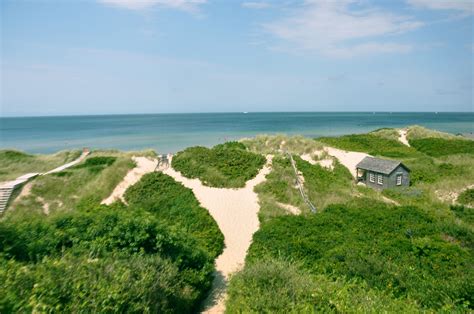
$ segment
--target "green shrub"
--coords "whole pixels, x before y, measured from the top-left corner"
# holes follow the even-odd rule
[[[298,267],[293,263],[272,259],[259,261],[246,266],[244,270],[234,275],[231,279],[228,291],[227,313],[313,313],[317,312],[326,313],[379,313],[383,312],[404,313],[414,312],[420,310],[414,302],[409,300],[398,300],[385,293],[371,289],[362,281],[353,280],[349,281],[343,279],[331,280],[329,276],[319,275],[314,275]]]
[[[455,214],[457,217],[473,225],[474,221],[474,208],[471,206],[457,205],[453,205],[449,207]]]
[[[471,206],[469,207],[474,207],[474,189],[470,188],[472,189],[467,189],[460,194],[457,199],[457,202],[461,204]]]
[[[119,204],[112,207],[104,206],[66,213],[59,213],[46,217],[34,214],[11,216],[0,222],[0,278],[3,292],[0,297],[0,310],[5,311],[76,312],[162,312],[189,312],[197,307],[211,285],[214,258],[198,247],[198,240],[191,235],[167,225],[152,213],[136,209],[130,210]]]
[[[161,221],[167,225],[182,230],[196,238],[198,246],[206,250],[210,256],[215,257],[221,253],[223,249],[223,236],[215,222],[206,209],[202,208],[191,190],[185,187],[180,183],[176,182],[173,178],[160,172],[145,174],[139,182],[127,189],[125,194],[125,198],[131,208],[138,208],[146,210],[150,212]]]
[[[471,266],[474,255],[472,249],[445,240],[440,236],[445,231],[443,224],[416,207],[391,207],[365,199],[351,201],[351,205],[334,205],[327,207],[321,214],[305,216],[284,216],[275,218],[265,224],[255,234],[247,259],[250,264],[270,257],[283,258],[302,262],[303,267],[314,274],[324,274],[339,278],[343,277],[360,279],[366,282],[371,289],[379,289],[400,298],[409,297],[427,308],[440,309],[449,306],[460,308],[473,305],[474,274]]]
[[[409,141],[410,145],[417,149],[419,151],[431,156],[436,157],[458,154],[474,154],[474,141],[470,140],[458,139],[429,138],[428,138],[423,138],[419,139],[410,139]]]
[[[245,186],[246,181],[256,176],[259,170],[265,164],[265,159],[263,156],[247,151],[242,143],[234,142],[229,142],[224,144],[218,145],[210,149],[203,147],[192,147],[178,153],[173,157],[172,162],[173,168],[179,171],[185,176],[189,178],[198,178],[206,185],[216,187],[236,188]]]

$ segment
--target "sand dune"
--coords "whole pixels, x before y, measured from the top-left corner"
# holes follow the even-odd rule
[[[411,146],[410,145],[407,139],[407,129],[400,129],[398,130],[399,136],[399,141],[405,145],[407,146]]]
[[[330,147],[325,147],[325,149],[328,153],[330,155],[338,159],[340,163],[344,165],[350,172],[355,179],[356,176],[356,165],[366,157],[371,155],[366,154],[366,153],[346,151]]]
[[[213,285],[213,291],[209,297],[205,302],[205,313],[223,313],[225,309],[224,304],[226,283],[230,274],[241,269],[244,263],[245,257],[252,240],[253,233],[257,231],[259,227],[258,213],[259,209],[258,196],[254,191],[254,187],[265,180],[265,176],[270,172],[270,168],[272,156],[267,156],[267,164],[260,171],[254,179],[247,181],[245,188],[234,189],[216,188],[205,186],[197,179],[188,179],[170,167],[162,171],[192,190],[202,206],[209,210],[210,213],[217,223],[225,238],[225,248],[223,252],[216,260],[216,269],[217,273]]]
[[[151,159],[144,157],[135,157],[135,156],[131,158],[136,162],[136,167],[129,171],[122,181],[116,187],[110,196],[102,201],[102,205],[103,204],[109,205],[115,201],[120,199],[125,203],[123,196],[127,188],[139,181],[142,176],[147,173],[152,172],[156,169],[158,162],[156,159]]]

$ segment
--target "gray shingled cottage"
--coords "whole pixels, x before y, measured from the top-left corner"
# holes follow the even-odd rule
[[[409,186],[410,182],[410,170],[402,163],[398,161],[389,160],[371,157],[366,157],[356,165],[357,173],[357,181],[365,183],[368,186],[380,190],[400,186]]]

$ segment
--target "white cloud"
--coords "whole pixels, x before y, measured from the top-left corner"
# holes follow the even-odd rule
[[[111,5],[127,9],[136,10],[142,10],[157,6],[165,7],[184,11],[191,12],[197,12],[199,5],[205,4],[208,0],[99,0],[99,2],[109,5]]]
[[[417,7],[426,8],[434,10],[451,10],[462,11],[470,14],[474,14],[474,2],[471,0],[407,0],[407,3],[413,6]]]
[[[296,10],[288,17],[264,25],[264,29],[278,39],[283,41],[286,49],[318,52],[325,55],[336,57],[349,57],[357,55],[364,55],[382,53],[405,53],[411,50],[410,45],[386,41],[386,38],[411,31],[420,27],[424,24],[407,16],[397,15],[366,6],[360,6],[365,2],[353,0],[341,0],[335,1],[325,0],[306,1],[304,6]],[[353,9],[356,4],[358,9]]]
[[[266,2],[258,2],[251,1],[247,2],[244,2],[242,3],[242,7],[250,9],[265,9],[271,7],[270,3]]]

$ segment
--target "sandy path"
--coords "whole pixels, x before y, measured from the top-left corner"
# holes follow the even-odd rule
[[[410,145],[407,139],[407,129],[400,129],[398,130],[399,136],[399,141],[405,145],[410,147]]]
[[[355,152],[345,151],[338,149],[330,147],[325,147],[325,149],[328,153],[330,155],[338,159],[340,163],[344,165],[350,172],[355,179],[356,176],[356,165],[366,157],[371,155],[365,154],[367,153]]]
[[[230,274],[241,269],[244,264],[245,257],[252,240],[253,233],[257,231],[259,227],[258,212],[259,210],[258,197],[254,191],[254,187],[265,180],[265,176],[270,172],[272,156],[267,156],[267,163],[253,180],[248,180],[244,188],[234,189],[215,188],[205,186],[197,179],[188,179],[170,167],[162,171],[192,190],[202,206],[208,210],[217,223],[225,238],[225,248],[223,252],[216,260],[216,275],[213,284],[213,289],[210,295],[204,303],[205,306],[204,313],[223,313],[225,310],[225,295],[226,283]]]
[[[104,199],[101,203],[103,204],[110,205],[115,201],[120,199],[125,203],[123,196],[127,188],[139,181],[141,177],[147,173],[152,172],[156,169],[158,162],[156,159],[151,159],[144,157],[135,157],[135,156],[131,158],[136,162],[136,167],[130,170],[124,178],[116,187],[108,198]]]

